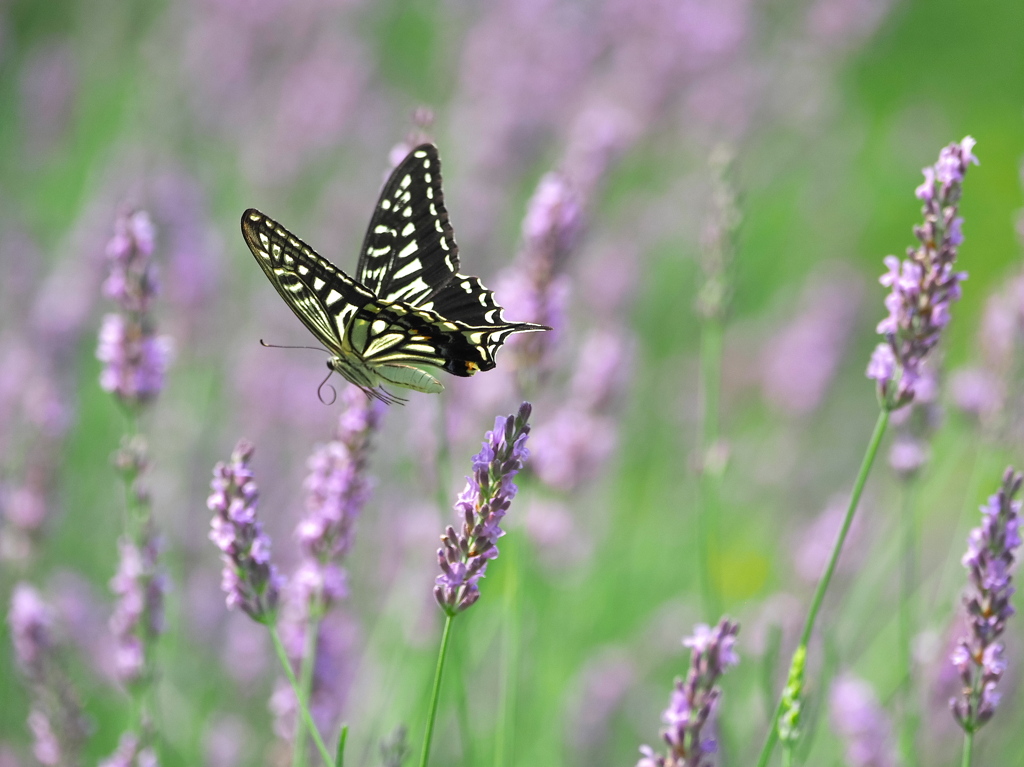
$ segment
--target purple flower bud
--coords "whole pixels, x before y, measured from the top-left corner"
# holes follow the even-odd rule
[[[959,674],[962,685],[961,694],[949,701],[954,718],[966,732],[974,732],[991,718],[999,701],[999,694],[996,687],[1006,668],[1003,645],[998,640],[1014,610],[1009,601],[1014,591],[1010,572],[1015,562],[1016,550],[1021,545],[1020,528],[1021,502],[1016,497],[1024,480],[1024,476],[1010,467],[1005,472],[1000,490],[982,508],[982,525],[971,531],[968,540],[968,549],[962,560],[969,576],[969,588],[964,600],[971,634],[962,638],[949,658]]]
[[[499,526],[517,491],[513,479],[522,468],[529,454],[525,444],[530,431],[528,421],[533,407],[524,401],[516,415],[496,418],[494,429],[486,434],[481,451],[473,459],[473,471],[455,505],[460,528],[449,526],[441,538],[442,546],[437,553],[441,573],[435,580],[434,597],[449,616],[466,609],[479,598],[478,580],[486,574],[487,561],[498,556],[497,540],[505,533]]]
[[[52,649],[53,643],[52,637],[54,618],[52,610],[42,599],[38,591],[27,583],[21,582],[14,587],[8,619],[17,662],[30,678],[39,674],[47,653]]]
[[[110,587],[118,599],[109,624],[116,643],[115,659],[118,678],[126,684],[136,683],[148,677],[146,650],[163,630],[163,606],[167,580],[158,563],[158,557],[162,545],[150,524],[144,533],[141,547],[126,539],[120,541],[120,562],[118,571],[110,582]]]
[[[207,501],[208,508],[214,512],[209,537],[221,552],[221,559],[224,565],[222,572],[222,586],[227,596],[226,601],[229,608],[238,607],[255,620],[262,623],[273,622],[283,580],[270,560],[270,541],[256,517],[258,492],[250,465],[254,449],[246,440],[240,440],[233,451],[230,463],[218,463],[213,470],[212,492]]]
[[[106,248],[111,269],[104,284],[104,294],[119,305],[119,313],[107,315],[102,322],[96,356],[104,365],[100,378],[101,388],[115,394],[121,402],[131,407],[136,407],[153,399],[162,388],[171,353],[170,339],[156,334],[151,313],[151,304],[157,293],[156,267],[153,261],[154,233],[148,214],[141,210],[118,218],[115,224],[115,235]]]
[[[694,635],[683,639],[683,645],[692,649],[690,666],[686,679],[677,679],[668,707],[663,714],[663,721],[669,726],[661,733],[669,751],[665,756],[658,755],[648,745],[640,748],[642,756],[636,767],[710,767],[712,754],[718,749],[715,739],[703,735],[703,729],[714,715],[721,693],[716,682],[726,670],[740,661],[734,648],[739,625],[724,618],[714,628],[701,624],[696,627]]]
[[[922,364],[939,339],[950,318],[950,305],[961,296],[960,284],[968,275],[953,270],[958,246],[963,242],[962,221],[957,215],[962,183],[969,164],[978,162],[972,153],[974,141],[969,136],[961,142],[944,147],[935,166],[924,170],[925,181],[915,192],[923,202],[924,223],[913,228],[920,245],[915,249],[908,249],[907,258],[901,262],[893,255],[884,259],[887,271],[878,281],[892,290],[884,301],[889,315],[878,324],[877,331],[887,339],[875,349],[866,376],[877,381],[879,397],[887,409],[895,410],[911,402],[916,397]]]

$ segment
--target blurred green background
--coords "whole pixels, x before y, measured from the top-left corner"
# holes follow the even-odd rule
[[[921,206],[912,192],[942,146],[971,134],[981,163],[966,179],[960,266],[971,274],[938,357],[943,415],[919,479],[901,484],[881,455],[814,643],[807,764],[844,763],[825,705],[830,677],[847,669],[869,681],[893,717],[900,713],[897,615],[900,507],[911,507],[919,531],[915,687],[922,765],[958,761],[946,658],[956,631],[965,537],[1008,462],[1021,461],[1019,415],[1011,403],[981,423],[954,406],[953,372],[973,364],[1000,371],[1013,398],[1015,366],[986,345],[986,308],[997,293],[1018,308],[1010,335],[1019,344],[1024,302],[1010,290],[1020,272],[1021,161],[1024,156],[1024,5],[1013,2],[830,0],[808,3],[503,0],[494,3],[300,0],[184,0],[178,3],[8,0],[0,5],[0,453],[4,499],[27,485],[45,499],[46,523],[25,542],[6,518],[0,593],[6,603],[15,582],[30,580],[59,607],[70,672],[95,728],[84,757],[89,764],[111,753],[128,719],[128,699],[111,680],[105,633],[124,500],[109,459],[126,427],[115,401],[99,389],[95,334],[108,304],[100,295],[106,242],[126,205],[150,211],[163,285],[156,316],[176,347],[166,389],[143,421],[155,462],[151,483],[172,581],[159,693],[166,764],[288,764],[266,703],[277,675],[269,643],[258,628],[224,609],[205,501],[211,469],[243,434],[255,441],[262,512],[284,571],[293,564],[306,456],[331,435],[338,411],[317,401],[323,361],[313,354],[262,349],[257,342],[309,343],[305,333],[255,267],[237,230],[241,210],[254,205],[280,221],[350,271],[393,147],[419,131],[438,143],[463,270],[499,286],[523,250],[521,223],[542,174],[558,169],[578,191],[586,226],[562,269],[569,299],[545,377],[531,389],[538,454],[577,463],[569,479],[553,480],[555,468],[526,475],[478,605],[458,619],[435,748],[435,764],[633,765],[640,743],[659,744],[660,713],[689,658],[678,640],[723,612],[740,621],[740,665],[727,676],[719,715],[721,764],[752,764],[835,524],[827,511],[849,491],[878,409],[864,371],[883,312],[882,257],[910,246]],[[380,764],[376,743],[403,722],[417,750],[441,621],[431,596],[437,538],[451,513],[434,498],[454,495],[485,430],[519,405],[509,349],[496,370],[389,409],[369,468],[376,484],[347,563],[352,596],[339,608],[335,665],[338,716],[351,723],[350,764]],[[701,404],[698,364],[702,233],[713,214],[710,154],[723,142],[736,154],[730,177],[741,211],[722,361],[721,436],[727,459],[712,529],[698,525]],[[598,331],[615,340],[614,391],[578,444],[562,436],[587,342]],[[977,739],[976,764],[1019,764],[1021,626],[1010,624],[1002,708]],[[6,625],[0,664],[0,765],[31,764],[27,696],[12,658]],[[702,592],[700,562],[713,574]]]

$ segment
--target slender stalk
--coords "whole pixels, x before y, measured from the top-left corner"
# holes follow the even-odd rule
[[[269,628],[276,653],[283,668],[299,704],[299,710],[300,716],[318,749],[325,765],[330,765],[334,763],[329,750],[326,746],[318,730],[306,703],[300,695],[299,682],[292,668],[286,651],[278,633],[276,626],[270,625]]]
[[[915,746],[917,719],[913,702],[914,687],[912,642],[916,627],[913,602],[915,596],[916,550],[917,546],[914,513],[916,481],[912,478],[903,484],[902,503],[902,543],[901,594],[899,616],[899,643],[898,652],[904,666],[901,685],[901,715],[900,730],[901,750],[907,767],[915,767],[917,759]]]
[[[447,613],[437,661],[428,714],[428,719],[424,735],[420,763],[420,767],[427,767],[438,705],[442,676],[449,644],[453,615]]]
[[[339,738],[334,767],[343,767],[344,763],[344,751],[348,735],[348,724],[342,726]]]
[[[832,577],[866,482],[889,421],[890,413],[884,407],[879,415],[860,467],[841,528],[826,568],[816,588],[800,639],[798,649],[807,647],[819,612]],[[777,726],[783,707],[783,700],[781,695],[770,723],[770,728],[757,763],[758,767],[766,767],[778,737]]]
[[[705,319],[701,332],[699,360],[701,388],[702,424],[698,510],[698,532],[697,541],[701,591],[706,617],[709,621],[715,620],[720,612],[716,574],[716,564],[718,557],[718,517],[722,468],[713,454],[719,440],[719,403],[723,340],[722,320],[716,315]]]
[[[517,547],[506,543],[506,576],[504,598],[504,611],[508,619],[508,627],[504,635],[500,672],[501,693],[493,763],[494,767],[502,767],[510,762],[509,745],[512,741],[510,734],[513,730],[516,704],[516,686],[513,682],[514,672],[518,667],[520,631],[517,610],[518,596],[518,564]]]
[[[969,731],[965,731],[963,751],[962,754],[961,767],[970,767],[972,760],[973,736],[973,732]]]
[[[300,670],[297,694],[300,698],[299,703],[301,707],[307,708],[311,697],[313,674],[315,667],[320,621],[322,614],[320,595],[316,593],[310,601],[310,613],[306,628]],[[296,724],[295,736],[293,742],[293,767],[305,767],[307,762],[306,749],[306,736],[304,722],[300,719]]]

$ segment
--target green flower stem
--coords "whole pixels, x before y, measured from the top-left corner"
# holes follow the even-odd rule
[[[451,628],[454,615],[447,613],[437,661],[428,715],[428,719],[424,735],[420,763],[420,767],[427,767],[434,726],[436,719],[442,677],[447,653],[449,645]]]
[[[862,493],[888,424],[890,412],[883,407],[876,422],[875,427],[862,461],[850,499],[843,523],[824,573],[818,583],[796,652],[806,651],[816,620],[832,577]],[[783,707],[783,699],[781,696],[771,719],[770,728],[757,763],[758,767],[766,767],[778,737],[777,726]]]
[[[916,556],[917,545],[914,516],[914,501],[917,484],[913,478],[904,483],[901,504],[903,530],[902,543],[901,594],[899,616],[899,644],[898,651],[904,665],[901,687],[902,699],[900,730],[901,750],[907,767],[916,767],[916,751],[915,747],[917,720],[913,698],[914,690],[912,640],[916,627],[913,603],[915,590]]]
[[[312,596],[310,603],[310,615],[306,627],[299,679],[299,685],[296,692],[300,707],[307,709],[311,698],[313,673],[315,666],[320,621],[323,613],[319,591]],[[292,767],[306,767],[307,762],[306,749],[306,736],[304,722],[300,719],[296,724],[295,736],[293,742],[293,754]]]
[[[521,629],[518,610],[519,564],[520,559],[517,545],[510,542],[503,547],[505,554],[506,580],[504,586],[504,610],[506,617],[506,629],[504,633],[500,664],[500,700],[493,761],[494,767],[504,767],[511,762],[510,744],[515,742],[514,736],[517,687],[514,680],[519,664]]]
[[[348,735],[348,724],[342,726],[339,738],[336,757],[334,767],[343,767],[344,763],[344,751]]]
[[[717,620],[720,610],[714,567],[718,557],[718,532],[717,528],[722,470],[718,458],[712,455],[719,441],[719,407],[723,338],[723,326],[720,318],[716,315],[705,319],[701,331],[699,361],[701,386],[702,440],[700,455],[700,476],[698,484],[698,531],[697,542],[701,589],[706,617],[710,621]]]
[[[970,767],[972,760],[973,732],[969,730],[966,730],[962,755],[961,767]]]
[[[334,762],[313,720],[305,701],[301,696],[298,681],[293,671],[285,649],[275,625],[268,625],[277,656],[284,670],[298,702],[300,715],[308,731],[311,735],[325,765],[330,765]]]

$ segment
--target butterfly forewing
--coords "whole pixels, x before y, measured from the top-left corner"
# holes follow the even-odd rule
[[[458,250],[443,199],[440,167],[436,147],[428,144],[415,148],[393,171],[380,196],[363,244],[356,273],[357,279],[382,300],[420,305],[426,303],[456,275],[459,267]]]
[[[334,354],[341,353],[346,326],[359,307],[375,301],[374,295],[346,275],[279,224],[253,209],[249,209],[242,216],[242,230],[244,238],[268,278],[291,309],[326,347]]]

